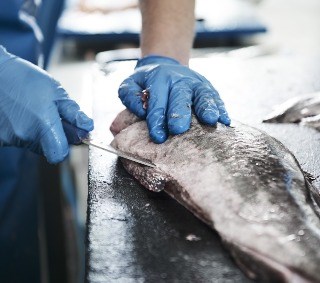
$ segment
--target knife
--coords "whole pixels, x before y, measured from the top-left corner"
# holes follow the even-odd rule
[[[68,122],[64,120],[61,120],[65,134],[67,138],[69,144],[77,145],[84,144],[95,147],[108,152],[114,154],[118,156],[135,162],[140,164],[154,168],[157,166],[149,161],[141,157],[137,157],[132,154],[124,152],[114,148],[110,145],[106,145],[92,138],[91,139],[90,133],[73,125]]]

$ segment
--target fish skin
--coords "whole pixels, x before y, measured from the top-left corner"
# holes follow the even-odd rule
[[[281,104],[275,107],[274,111],[268,115],[262,122],[275,123],[298,123],[302,122],[302,124],[319,129],[320,120],[320,116],[314,117],[320,113],[320,92],[317,92],[309,94],[292,98]],[[313,119],[309,120],[311,116]]]
[[[121,112],[120,112],[112,123],[110,127],[110,129],[111,133],[115,136],[117,134],[122,130],[126,128],[136,122],[141,121],[141,119],[139,118],[131,112],[127,111],[129,110],[125,110]]]
[[[143,186],[154,191],[164,190],[218,232],[237,263],[249,277],[268,282],[320,282],[319,266],[320,262],[320,222],[315,205],[319,195],[317,190],[304,175],[294,156],[278,141],[260,130],[235,122],[233,128],[218,124],[216,128],[200,124],[193,117],[191,129],[184,134],[170,137],[164,144],[156,145],[149,140],[147,127],[144,121],[137,122],[133,115],[126,110],[117,117],[113,126],[114,133],[118,133],[112,143],[114,147],[148,159],[157,164],[157,168],[148,168],[126,160],[122,160],[126,170],[136,178]],[[132,118],[133,125],[128,126],[128,121]],[[123,118],[127,122],[122,125]]]
[[[314,129],[318,131],[320,131],[320,114],[310,117],[303,118],[300,123],[301,125],[309,127]],[[319,108],[319,114],[320,112],[320,106]]]

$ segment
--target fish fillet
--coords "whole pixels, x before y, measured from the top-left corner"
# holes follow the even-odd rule
[[[157,145],[149,140],[146,124],[126,110],[118,115],[111,127],[112,132],[116,135],[112,143],[114,147],[148,159],[157,165],[157,168],[148,168],[127,160],[122,160],[127,171],[131,174],[145,187],[154,191],[165,191],[218,232],[237,263],[249,277],[269,282],[320,282],[320,222],[318,208],[319,196],[317,191],[305,176],[293,155],[278,141],[263,132],[237,122],[232,128],[219,124],[215,128],[200,124],[193,117],[191,129],[184,134],[170,137],[164,144]]]
[[[320,131],[320,92],[316,92],[311,94],[295,97],[287,101],[280,105],[276,106],[274,111],[267,116],[263,121],[271,123],[301,123],[301,124],[315,129]]]

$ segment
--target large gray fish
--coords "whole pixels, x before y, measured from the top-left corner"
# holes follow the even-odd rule
[[[140,121],[131,113],[124,111],[118,115],[111,127],[112,132],[117,135],[112,143],[114,147],[151,160],[158,167],[154,168],[145,167],[133,162],[122,160],[127,171],[131,174],[145,187],[154,191],[164,190],[218,232],[237,263],[249,277],[270,282],[320,282],[320,226],[319,211],[316,204],[319,200],[318,192],[305,176],[294,156],[278,141],[257,129],[238,123],[230,127],[219,124],[215,128],[199,124],[194,117],[191,129],[184,134],[170,137],[164,144],[157,145],[149,140],[145,121]]]
[[[320,132],[320,92],[316,92],[311,94],[295,97],[287,101],[280,105],[276,106],[274,111],[267,116],[263,121],[271,123],[297,123],[314,128]]]

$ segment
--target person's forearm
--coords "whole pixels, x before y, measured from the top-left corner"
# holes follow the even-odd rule
[[[142,17],[142,23],[141,42],[140,44],[142,56],[145,56],[153,54],[171,57],[177,60],[184,65],[188,65],[189,57],[189,53],[192,46],[194,35],[194,10],[195,0],[140,0],[140,6]]]

